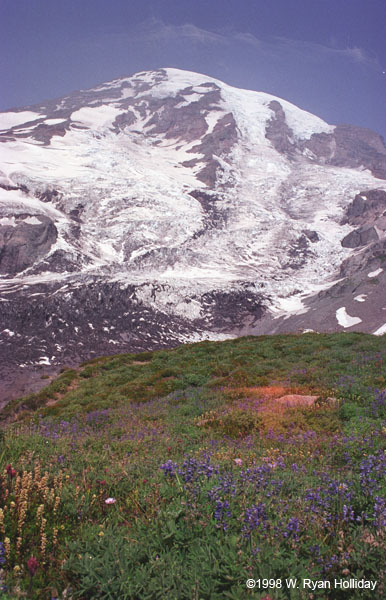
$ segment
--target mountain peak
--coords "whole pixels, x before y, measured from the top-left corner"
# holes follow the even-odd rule
[[[235,88],[205,75],[167,68],[124,77],[50,101],[0,114],[0,291],[2,295],[4,325],[0,332],[9,356],[10,346],[17,363],[31,365],[46,359],[52,364],[75,356],[88,357],[94,346],[102,353],[209,336],[234,335],[241,331],[268,331],[317,326],[317,305],[323,330],[353,327],[372,332],[383,326],[382,300],[383,271],[380,262],[386,235],[386,222],[381,206],[386,188],[386,148],[377,133],[349,126],[333,126],[284,100],[265,93]],[[363,223],[353,222],[349,207],[359,193],[378,200],[364,211]],[[372,304],[346,299],[349,279]],[[366,274],[380,270],[381,288]],[[342,302],[354,321],[341,318]],[[38,350],[32,350],[30,339],[39,338]],[[31,312],[36,298],[40,307]]]

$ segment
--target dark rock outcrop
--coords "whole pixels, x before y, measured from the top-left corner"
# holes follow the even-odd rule
[[[296,147],[294,144],[293,133],[286,122],[285,113],[281,105],[278,101],[274,100],[269,103],[269,108],[274,112],[274,116],[267,122],[265,137],[270,140],[276,150],[280,153],[285,154],[290,157],[292,157],[295,151]]]
[[[199,202],[205,214],[205,227],[194,234],[195,239],[200,236],[209,229],[220,227],[224,223],[225,219],[224,211],[220,211],[217,207],[216,203],[218,202],[219,198],[214,194],[210,194],[206,193],[201,190],[194,190],[189,194]]]
[[[374,189],[361,192],[357,194],[352,202],[347,208],[345,216],[342,222],[343,224],[348,223],[355,225],[365,223],[370,221],[374,221],[379,218],[386,216],[386,191],[379,189]]]
[[[217,172],[221,168],[216,156],[227,156],[238,139],[236,122],[232,114],[228,113],[218,120],[211,133],[204,136],[199,144],[194,146],[189,152],[202,154],[203,158],[201,162],[205,165],[197,174],[197,178],[202,181],[210,187],[214,187],[217,179]]]
[[[360,228],[355,230],[351,232],[342,239],[341,245],[346,248],[357,248],[379,240],[379,236],[377,231],[375,227],[370,225],[365,225]]]
[[[314,243],[318,242],[320,238],[319,237],[318,233],[315,231],[306,229],[306,230],[303,231],[304,235],[310,240],[310,242]]]
[[[40,215],[29,215],[25,214],[0,220],[0,269],[0,273],[12,275],[20,272],[33,265],[36,261],[45,256],[57,238],[57,230],[53,222],[48,217]]]
[[[336,166],[363,167],[369,169],[375,177],[382,179],[386,179],[386,148],[382,138],[379,134],[367,129],[348,125],[340,125],[335,128],[334,135],[336,145],[334,153],[329,163]]]
[[[386,147],[382,137],[378,134],[368,129],[349,125],[337,125],[332,133],[323,133],[313,134],[310,139],[300,142],[297,146],[303,153],[306,149],[312,153],[314,160],[322,164],[328,164],[333,166],[355,168],[364,168],[370,170],[375,177],[382,179],[386,179]]]

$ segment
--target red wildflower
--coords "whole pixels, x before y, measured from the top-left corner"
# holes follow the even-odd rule
[[[8,464],[6,468],[6,471],[8,475],[11,479],[15,477],[16,475],[16,470],[14,469],[13,468],[11,464]]]
[[[27,563],[27,567],[32,577],[34,576],[38,568],[39,564],[37,560],[34,556],[32,556],[28,559]]]

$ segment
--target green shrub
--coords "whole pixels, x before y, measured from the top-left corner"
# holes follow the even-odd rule
[[[206,384],[208,379],[205,375],[203,375],[195,373],[188,373],[183,375],[182,380],[184,386],[200,387]]]
[[[343,402],[339,409],[339,417],[345,421],[348,421],[353,418],[361,416],[365,414],[365,408],[357,405],[352,402]]]

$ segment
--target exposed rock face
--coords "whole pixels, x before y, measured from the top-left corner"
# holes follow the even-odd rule
[[[355,225],[370,222],[374,222],[386,216],[386,191],[379,189],[375,189],[362,192],[356,195],[352,203],[348,206],[343,224],[348,223]]]
[[[294,141],[293,132],[287,124],[285,113],[279,101],[274,100],[269,103],[269,108],[273,111],[274,115],[268,122],[266,128],[266,137],[273,145],[277,151],[290,157],[294,155],[296,148]]]
[[[375,227],[370,225],[365,225],[360,228],[353,231],[343,238],[341,242],[342,246],[346,248],[355,248],[367,245],[368,243],[379,240],[379,236],[377,231]]]
[[[300,146],[303,152],[307,151],[311,153],[310,156],[317,162],[334,166],[356,168],[365,168],[370,170],[376,178],[386,179],[386,148],[381,136],[370,130],[349,125],[338,125],[331,134],[321,133],[314,134],[307,140],[302,142]]]
[[[47,254],[57,237],[57,231],[55,226],[51,219],[43,215],[31,215],[24,214],[15,216],[0,218],[0,273],[11,275],[21,272],[34,265],[34,263]]]
[[[308,230],[307,229],[303,231],[303,234],[313,243],[314,243],[318,242],[320,238],[319,237],[316,231]]]
[[[380,189],[375,189],[362,192],[356,195],[353,201],[348,205],[342,224],[359,225],[361,226],[350,232],[342,241],[342,246],[350,248],[357,248],[367,245],[372,242],[376,242],[386,236],[386,192]]]
[[[386,149],[381,136],[370,130],[348,125],[341,125],[335,128],[334,134],[336,145],[334,154],[330,160],[330,164],[339,166],[364,167],[370,170],[376,178],[386,179]]]
[[[349,125],[337,125],[331,133],[314,133],[307,139],[297,139],[287,122],[285,113],[279,101],[275,100],[268,105],[275,114],[267,123],[266,136],[271,142],[277,151],[293,160],[298,159],[300,155],[305,156],[319,164],[325,164],[334,166],[356,168],[365,168],[370,170],[376,178],[386,179],[386,148],[381,136],[370,130]]]
[[[32,369],[46,369],[85,359],[94,355],[167,346],[208,337],[219,339],[240,334],[312,329],[329,331],[346,328],[374,332],[384,325],[386,221],[386,148],[377,133],[350,126],[335,127],[279,98],[263,93],[239,90],[205,76],[169,68],[118,79],[56,100],[0,114],[0,236],[0,376],[11,378]]]

